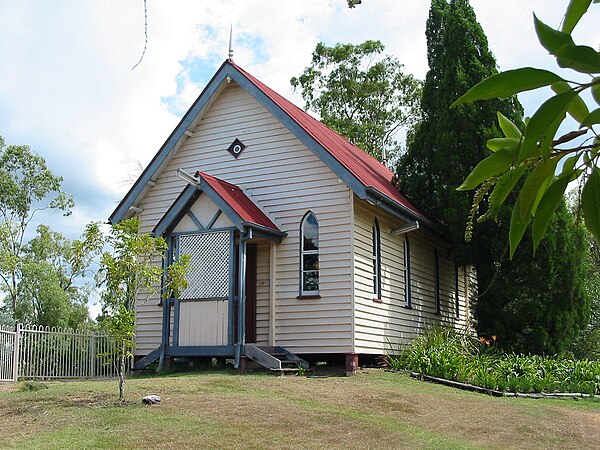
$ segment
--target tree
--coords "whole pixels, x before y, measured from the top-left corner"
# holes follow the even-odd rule
[[[5,146],[4,140],[0,136],[0,280],[3,288],[8,294],[13,312],[17,305],[17,295],[18,285],[21,274],[25,232],[37,212],[48,209],[55,209],[63,211],[64,215],[69,215],[74,203],[72,197],[61,190],[62,177],[54,175],[47,167],[44,158],[30,150],[28,146]]]
[[[398,145],[395,136],[398,130],[413,123],[419,112],[420,83],[411,75],[404,74],[400,63],[395,57],[382,55],[385,47],[381,42],[370,40],[358,45],[346,44],[338,44],[330,48],[322,43],[318,43],[312,55],[312,62],[299,77],[293,77],[290,82],[295,89],[300,89],[305,103],[305,108],[318,113],[325,124],[371,155],[381,160],[393,155],[397,151]]]
[[[582,326],[580,318],[585,318],[587,303],[578,286],[580,273],[577,260],[569,260],[574,276],[565,277],[564,286],[559,283],[563,253],[571,250],[577,235],[571,220],[557,218],[555,223],[564,225],[569,230],[562,230],[558,224],[553,229],[557,235],[557,242],[547,245],[535,261],[528,255],[520,255],[511,261],[507,257],[507,247],[500,237],[509,234],[510,208],[506,205],[496,211],[495,220],[482,223],[467,231],[471,238],[469,242],[464,242],[465,224],[472,213],[473,193],[454,190],[477,164],[493,152],[485,146],[488,139],[499,133],[496,110],[514,122],[521,120],[522,108],[514,97],[487,103],[465,104],[450,110],[451,103],[470,87],[496,72],[496,62],[488,47],[486,37],[467,0],[432,0],[426,31],[428,48],[429,71],[426,77],[422,99],[423,118],[410,134],[408,149],[397,168],[398,185],[422,210],[442,223],[454,247],[452,257],[457,265],[475,264],[480,293],[474,308],[478,330],[481,334],[498,336],[498,342],[506,348],[540,352],[553,352],[561,349],[569,337],[556,323],[568,324],[573,327]],[[564,297],[553,295],[557,289]],[[546,271],[537,269],[548,266]],[[530,312],[534,304],[537,309]]]
[[[19,301],[14,312],[15,318],[21,322],[39,325],[82,329],[90,325],[90,320],[87,305],[89,293],[89,286],[81,284],[81,280],[86,276],[95,257],[99,255],[103,242],[101,231],[97,222],[87,226],[81,240],[68,240],[60,233],[52,231],[47,225],[38,225],[37,235],[25,245],[21,268],[21,276],[17,289]]]
[[[105,241],[111,248],[102,254],[100,267],[96,276],[98,286],[105,287],[101,294],[103,318],[102,322],[120,345],[117,350],[117,356],[119,363],[119,400],[124,401],[125,375],[126,362],[132,355],[131,350],[135,345],[135,305],[137,300],[144,295],[148,298],[161,290],[161,282],[164,272],[163,265],[160,263],[168,246],[164,239],[139,232],[139,220],[135,217],[113,225]],[[185,274],[189,263],[189,256],[183,255],[179,260],[167,267],[167,274],[162,287],[164,297],[169,298],[177,295],[180,289],[186,286]]]
[[[581,250],[585,247],[585,237],[582,229],[576,225],[575,219],[563,203],[557,210],[549,226],[549,237],[538,249],[536,256],[531,252],[532,242],[528,236],[523,242],[523,248],[516,252],[512,260],[505,259],[499,267],[479,265],[479,278],[488,279],[495,277],[493,284],[486,294],[480,298],[475,310],[478,332],[485,336],[497,335],[499,345],[510,350],[523,353],[550,354],[559,353],[569,345],[588,324],[590,311],[590,297],[586,291],[589,277],[587,259]]]
[[[486,36],[476,19],[474,11],[466,0],[432,0],[426,30],[429,71],[426,76],[421,103],[423,118],[410,133],[407,152],[403,155],[397,168],[398,187],[428,214],[443,222],[455,247],[454,260],[461,265],[474,260],[478,245],[476,239],[470,246],[464,243],[464,225],[471,209],[472,197],[463,192],[455,192],[454,187],[458,185],[477,163],[486,157],[489,153],[485,146],[487,139],[498,132],[496,125],[496,111],[501,110],[509,117],[518,118],[523,110],[515,99],[481,105],[465,105],[452,111],[448,108],[455,98],[475,83],[496,72],[496,62],[488,47]]]
[[[574,70],[573,76],[585,75],[585,81],[570,81],[550,71],[526,67],[496,74],[478,83],[453,103],[457,107],[478,100],[510,97],[518,93],[551,85],[555,94],[543,103],[525,124],[523,134],[513,122],[500,119],[504,137],[491,139],[487,145],[495,151],[474,168],[458,189],[471,190],[481,185],[475,198],[474,209],[484,199],[488,199],[491,215],[501,207],[511,190],[519,193],[512,211],[509,239],[511,258],[524,236],[527,228],[531,225],[534,252],[545,235],[553,213],[557,208],[569,183],[578,179],[581,195],[580,203],[586,227],[600,243],[600,172],[598,165],[600,154],[600,139],[597,128],[600,123],[600,107],[590,112],[581,94],[588,90],[596,104],[600,106],[600,53],[591,47],[574,44],[571,34],[591,4],[592,0],[570,0],[560,30],[550,27],[534,16],[534,26],[541,45],[556,58],[558,67]],[[556,137],[568,113],[577,123],[578,128]]]

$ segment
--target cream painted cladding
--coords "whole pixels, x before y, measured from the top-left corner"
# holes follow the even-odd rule
[[[139,205],[143,211],[140,216],[143,233],[151,231],[184,188],[186,184],[175,175],[179,167],[189,173],[199,170],[239,186],[288,236],[276,248],[276,264],[275,304],[273,336],[277,344],[299,353],[325,352],[340,353],[352,351],[352,286],[348,281],[352,277],[351,226],[352,193],[323,162],[247,92],[233,82],[224,88],[206,111],[193,132],[173,154],[153,187],[149,188]],[[303,215],[310,210],[315,214],[319,223],[320,299],[297,299],[299,291],[298,261],[299,257],[299,228]],[[137,354],[146,354],[160,345],[162,310],[155,301],[139,302],[137,311],[138,339]],[[269,335],[269,244],[261,244],[258,249],[257,322],[257,340],[266,343]],[[247,146],[237,160],[226,150],[236,137]]]
[[[393,236],[388,229],[402,225],[400,221],[359,199],[354,198],[355,220],[354,228],[355,236],[355,275],[354,279],[355,295],[355,352],[360,353],[370,353],[379,354],[396,350],[402,345],[408,343],[429,324],[444,323],[461,329],[466,327],[469,312],[465,302],[466,295],[465,270],[460,267],[458,280],[459,296],[459,312],[457,320],[455,304],[455,269],[447,254],[447,247],[435,244],[431,237],[420,231],[409,232],[410,264],[412,295],[412,305],[410,309],[405,307],[404,250],[404,236]],[[375,217],[380,225],[381,259],[381,277],[382,303],[374,302],[373,286],[372,229]],[[441,306],[441,314],[436,314],[434,247],[438,251]]]

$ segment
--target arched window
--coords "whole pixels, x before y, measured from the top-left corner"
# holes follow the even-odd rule
[[[319,228],[316,216],[312,212],[308,212],[302,220],[301,227],[300,284],[301,295],[318,295],[319,291]]]
[[[372,230],[372,255],[373,277],[373,293],[375,299],[381,299],[381,257],[380,234],[380,227],[376,218],[373,223]]]
[[[411,278],[410,255],[410,245],[408,235],[409,234],[405,234],[404,241],[404,265],[405,299],[405,307],[412,307]]]

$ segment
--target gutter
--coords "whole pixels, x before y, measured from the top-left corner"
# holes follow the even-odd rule
[[[365,187],[366,197],[365,199],[370,203],[376,205],[398,218],[406,222],[414,222],[416,221],[423,225],[423,228],[437,236],[446,240],[448,239],[442,227],[430,220],[418,214],[376,189],[369,186],[370,187]]]

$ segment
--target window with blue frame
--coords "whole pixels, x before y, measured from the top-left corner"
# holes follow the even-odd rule
[[[380,226],[376,218],[373,223],[372,230],[372,255],[373,277],[373,293],[375,299],[381,299],[381,255],[380,232]]]
[[[312,212],[308,212],[303,219],[301,224],[300,257],[300,290],[301,295],[319,295],[319,227],[317,218]]]
[[[404,254],[403,252],[404,260],[404,275],[405,289],[404,293],[405,307],[412,307],[411,279],[410,251],[410,244],[409,240],[408,235],[405,235],[404,240]]]

